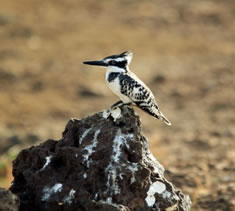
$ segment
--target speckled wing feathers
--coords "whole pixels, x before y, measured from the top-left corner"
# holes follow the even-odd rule
[[[120,90],[122,94],[130,98],[130,100],[140,108],[151,115],[159,119],[162,119],[167,125],[171,125],[171,124],[167,118],[161,113],[155,100],[154,96],[151,91],[137,76],[132,73],[132,75],[125,73],[126,74],[121,74],[119,75],[119,79],[121,90]]]
[[[153,95],[149,89],[143,84],[142,85],[139,81],[132,77],[127,74],[120,74],[119,77],[120,85],[121,89],[121,93],[127,96],[135,103],[141,103],[143,104],[149,102],[147,103],[152,103],[153,99],[154,101]]]

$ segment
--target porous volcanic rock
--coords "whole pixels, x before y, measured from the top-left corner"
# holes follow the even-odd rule
[[[11,191],[3,189],[4,188],[0,188],[0,211],[18,211],[19,209],[20,203],[19,199],[15,194],[11,193]]]
[[[21,201],[20,211],[30,210],[55,211],[67,210],[74,211],[80,211],[105,210],[110,211],[127,210],[145,211],[152,210],[190,210],[191,201],[187,195],[185,195],[164,178],[164,169],[153,156],[149,150],[147,139],[142,135],[139,118],[131,107],[125,106],[111,111],[109,110],[92,115],[80,120],[72,119],[68,122],[60,140],[49,140],[39,145],[24,150],[20,152],[17,158],[13,163],[13,170],[14,180],[10,189],[14,193],[18,195]]]

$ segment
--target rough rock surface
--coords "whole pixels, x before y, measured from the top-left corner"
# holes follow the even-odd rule
[[[117,108],[111,112],[109,110],[92,115],[80,120],[74,119],[69,121],[62,135],[62,139],[58,141],[53,140],[49,140],[37,146],[21,151],[17,158],[13,163],[13,172],[14,180],[10,190],[19,196],[21,201],[21,205],[20,210],[48,210],[52,211],[67,210],[73,211],[84,210],[138,210],[190,210],[191,201],[187,195],[185,195],[164,178],[164,169],[153,156],[148,148],[148,140],[142,135],[141,130],[139,117],[135,114],[133,109],[125,106],[121,109]]]
[[[3,189],[4,188],[0,188],[0,211],[18,211],[19,209],[20,203],[19,199],[16,195],[11,193],[11,191]]]

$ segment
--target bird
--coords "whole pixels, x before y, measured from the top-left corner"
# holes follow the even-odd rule
[[[156,118],[161,120],[170,127],[171,123],[164,115],[160,110],[157,104],[154,96],[151,90],[130,70],[129,66],[133,57],[133,52],[129,51],[122,52],[124,53],[108,56],[101,60],[91,61],[84,61],[83,64],[90,65],[105,67],[107,70],[105,76],[106,81],[109,87],[112,91],[115,94],[121,99],[110,107],[112,108],[117,107],[125,105],[135,105],[147,113]]]

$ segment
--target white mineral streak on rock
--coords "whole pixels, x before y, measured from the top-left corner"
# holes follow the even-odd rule
[[[112,202],[112,197],[108,197],[105,201],[103,200],[98,201],[104,204],[108,204],[113,206],[119,209],[121,208],[116,204]]]
[[[187,211],[190,211],[192,203],[190,199],[189,195],[185,195],[184,199],[185,201],[185,203],[184,203]]]
[[[131,171],[132,175],[132,177],[130,183],[131,184],[135,182],[136,181],[135,176],[135,174],[138,170],[138,163],[130,163],[127,168]]]
[[[107,190],[104,192],[107,193],[110,189],[114,194],[115,195],[120,193],[120,190],[117,184],[116,179],[117,175],[117,171],[116,167],[115,167],[110,163],[105,170],[108,174],[107,185]]]
[[[120,173],[119,176],[121,180],[125,179],[122,177],[126,174],[123,173]]]
[[[146,196],[145,200],[149,207],[152,207],[155,203],[156,200],[154,196],[152,195],[147,195],[147,198]]]
[[[97,138],[101,130],[99,129],[95,132],[94,137],[92,141],[92,144],[89,145],[84,148],[87,152],[87,153],[83,155],[83,157],[86,163],[88,168],[89,168],[90,164],[90,163],[93,161],[89,160],[89,157],[93,154],[91,153],[95,152],[94,148],[97,146],[98,142]]]
[[[177,201],[181,199],[175,194],[173,196],[173,199],[177,200]],[[168,193],[168,195],[169,195],[169,194]]]
[[[118,118],[122,117],[121,116],[121,109],[118,107],[116,107],[111,110],[111,115],[114,119],[115,122]]]
[[[114,108],[106,110],[102,112],[102,116],[105,120],[106,119],[111,115],[113,117],[114,121],[115,121],[121,117],[121,109],[118,107],[114,107]]]
[[[166,189],[166,185],[164,183],[157,181],[152,184],[152,188],[155,188],[153,189],[157,192],[155,193],[162,194]]]
[[[125,145],[124,144],[124,141],[122,135],[121,137],[120,130],[115,137],[114,141],[113,142],[113,149],[112,160],[113,162],[118,163],[120,158],[121,152],[121,146]]]
[[[44,165],[40,170],[41,171],[45,169],[51,161],[52,155],[50,156],[48,156],[44,159],[46,159],[46,163]]]
[[[156,200],[154,196],[156,193],[161,194],[166,190],[166,185],[164,183],[157,181],[155,182],[152,184],[151,184],[147,193],[147,198],[146,196],[145,200],[149,207],[152,207],[155,203]]]
[[[119,129],[113,141],[113,150],[111,158],[111,161],[105,170],[105,173],[106,171],[108,175],[107,184],[107,189],[105,192],[107,193],[109,190],[115,195],[120,193],[120,188],[119,188],[116,180],[117,176],[119,176],[119,178],[123,178],[123,174],[120,176],[121,175],[117,175],[117,169],[122,167],[118,167],[114,164],[118,164],[120,162],[121,150],[122,152],[121,148],[126,142],[127,138],[128,140],[133,139],[133,134],[127,134],[129,135],[124,134],[123,135]]]
[[[154,195],[157,193],[162,195],[163,198],[174,199],[177,201],[180,200],[178,196],[176,194],[172,194],[172,193],[166,190],[166,185],[163,183],[159,181],[157,181],[152,184],[151,184],[147,193],[147,198],[146,196],[145,200],[150,208],[151,207],[155,204],[155,202],[156,200]],[[169,207],[165,210],[173,211],[174,209],[177,205],[177,202],[175,207],[175,205]],[[190,206],[189,207],[190,209]]]
[[[79,144],[83,144],[82,143],[84,139],[91,130],[93,128],[88,128],[90,129],[85,130],[82,135],[82,136],[79,141]]]
[[[42,192],[43,192],[42,201],[46,201],[50,198],[52,194],[54,194],[58,192],[61,192],[62,190],[62,186],[64,186],[60,183],[58,183],[56,184],[50,188],[49,187],[45,187]]]
[[[68,196],[64,198],[64,203],[66,203],[71,204],[73,199],[74,199],[75,195],[74,195],[76,191],[72,189],[71,189]]]
[[[165,190],[162,194],[163,198],[168,198],[175,199],[176,201],[180,200],[180,199],[177,195],[170,192],[166,190],[166,192]]]
[[[178,203],[177,205],[177,203],[175,204],[170,207],[166,208],[166,211],[173,211],[177,210]]]
[[[105,120],[106,119],[108,118],[110,114],[110,110],[108,109],[102,112],[102,116]]]
[[[162,194],[163,198],[169,198],[173,195],[168,191],[166,191]]]
[[[99,194],[98,192],[97,192],[94,197],[94,200],[97,201]]]
[[[111,204],[112,202],[112,197],[108,197],[106,200],[107,203]]]

